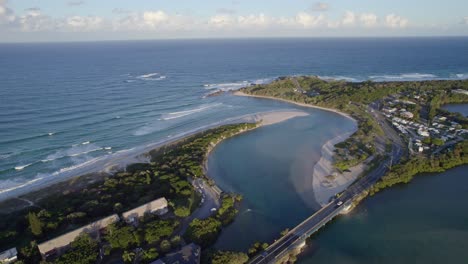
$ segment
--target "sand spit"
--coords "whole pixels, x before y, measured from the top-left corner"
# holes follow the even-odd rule
[[[309,104],[300,103],[280,98],[268,96],[252,95],[239,91],[236,91],[232,93],[237,96],[244,96],[248,97],[261,98],[274,100],[281,101],[293,104],[304,107],[319,109],[335,113],[341,115],[350,119],[355,122],[357,121],[348,114],[339,111],[335,109],[331,108],[322,107]]]
[[[320,159],[314,167],[313,178],[313,189],[316,201],[322,206],[327,204],[334,195],[343,191],[357,179],[364,171],[367,167],[366,164],[368,161],[363,162],[349,169],[348,171],[341,173],[333,166],[333,158],[335,147],[333,146],[345,140],[355,132],[350,132],[336,137],[328,141],[322,148],[322,155]]]

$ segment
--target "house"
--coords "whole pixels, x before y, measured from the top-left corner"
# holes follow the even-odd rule
[[[128,223],[133,224],[137,223],[138,219],[142,217],[146,214],[153,214],[162,215],[168,212],[168,205],[167,200],[163,197],[133,209],[123,213],[122,216],[124,221]]]
[[[151,263],[152,264],[175,264],[173,263],[182,264],[200,264],[201,247],[193,243],[190,244],[185,246],[180,249],[179,251],[167,254],[164,258],[159,259]]]
[[[401,113],[401,116],[405,118],[412,119],[414,116],[414,114],[408,111],[405,111]]]
[[[4,264],[9,263],[15,262],[17,259],[17,252],[16,248],[12,248],[10,249],[0,253],[0,263]]]
[[[115,214],[97,221],[75,230],[55,238],[42,243],[38,245],[39,250],[44,260],[50,257],[57,256],[61,255],[78,236],[84,233],[94,236],[98,235],[103,229],[112,224],[119,221],[119,218],[117,214]]]
[[[429,132],[425,130],[419,129],[418,132],[419,135],[424,137],[428,137],[430,136]]]

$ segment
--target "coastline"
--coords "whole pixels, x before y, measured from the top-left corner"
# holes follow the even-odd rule
[[[301,106],[323,110],[335,113],[350,119],[354,122],[355,126],[352,131],[347,132],[329,140],[322,146],[320,159],[313,167],[312,177],[311,181],[304,182],[304,184],[311,185],[314,195],[306,198],[309,199],[314,199],[321,206],[327,205],[331,197],[344,190],[356,180],[360,174],[364,171],[365,167],[364,162],[350,169],[350,172],[336,173],[333,163],[334,158],[333,156],[336,143],[337,144],[344,141],[357,131],[357,122],[354,118],[347,114],[339,111],[335,109],[294,102],[294,101],[274,97],[253,95],[247,94],[240,91],[232,93],[237,96],[242,96],[266,99],[276,100]],[[332,176],[331,180],[326,178]]]
[[[352,116],[346,113],[344,113],[332,108],[328,108],[309,104],[301,103],[281,98],[274,97],[270,96],[266,96],[256,95],[247,94],[241,91],[237,90],[232,93],[233,95],[238,96],[250,97],[267,99],[285,102],[289,103],[303,107],[313,108],[331,112],[335,113],[350,119],[354,121],[355,122],[357,122]]]
[[[204,132],[224,125],[244,123],[259,123],[255,128],[285,121],[291,118],[308,115],[307,113],[300,111],[288,110],[286,111],[278,111],[258,113],[251,114],[222,121],[186,132],[174,137],[151,144],[140,148],[132,149],[133,151],[129,153],[121,153],[122,155],[111,160],[102,160],[101,163],[98,162],[89,168],[84,168],[82,171],[72,175],[66,175],[62,177],[53,177],[47,178],[42,181],[36,179],[21,185],[16,189],[11,190],[7,189],[0,193],[0,212],[4,210],[4,207],[22,207],[12,209],[15,210],[31,206],[44,197],[53,193],[71,191],[85,187],[90,184],[97,182],[107,177],[131,164],[149,162],[149,153],[157,150],[163,147],[178,143]],[[205,160],[202,165],[205,169],[208,155],[221,140],[209,148],[205,155]],[[232,136],[234,136],[250,130],[244,130]]]
[[[326,142],[322,147],[320,160],[315,164],[313,174],[313,190],[316,202],[323,206],[329,203],[330,200],[334,195],[343,191],[357,179],[359,175],[363,173],[366,166],[364,162],[350,168],[348,172],[339,173],[335,168],[333,164],[333,154],[335,149],[335,145],[345,140],[356,131],[352,131],[338,136]]]

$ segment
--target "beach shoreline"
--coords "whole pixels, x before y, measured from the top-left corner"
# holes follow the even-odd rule
[[[307,113],[297,110],[278,110],[278,111],[255,113],[219,122],[182,133],[177,136],[164,140],[139,148],[132,149],[133,151],[129,153],[122,153],[122,155],[111,160],[103,160],[94,164],[91,168],[86,168],[76,173],[59,177],[52,177],[44,179],[43,181],[35,180],[19,185],[19,188],[10,190],[9,189],[3,190],[0,194],[0,212],[3,211],[4,204],[22,204],[24,208],[30,206],[39,200],[53,193],[76,190],[85,187],[90,184],[100,181],[116,172],[123,170],[126,166],[137,163],[145,163],[149,162],[149,153],[166,146],[172,145],[190,138],[209,130],[225,125],[244,123],[259,123],[255,128],[285,121],[291,118],[308,115]],[[207,157],[214,147],[207,150],[206,158]]]
[[[247,94],[241,91],[238,90],[231,93],[236,96],[252,97],[255,98],[260,98],[274,100],[289,103],[303,107],[319,109],[322,110],[335,113],[350,119],[354,121],[355,122],[357,122],[352,116],[346,113],[344,113],[332,108],[323,107],[309,104],[301,103],[281,98],[274,97],[270,96],[255,95]]]

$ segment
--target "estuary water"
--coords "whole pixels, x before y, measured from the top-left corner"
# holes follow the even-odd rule
[[[226,250],[247,250],[251,244],[257,241],[269,242],[280,236],[280,232],[287,228],[292,228],[321,207],[315,200],[312,182],[314,166],[321,156],[321,149],[324,143],[339,135],[355,130],[355,122],[338,114],[316,109],[306,110],[311,115],[296,118],[270,126],[266,126],[224,141],[217,146],[210,155],[208,162],[208,173],[224,191],[242,194],[244,198],[239,214],[231,225],[224,229],[215,247]]]
[[[454,112],[459,113],[466,117],[468,117],[468,104],[447,104],[449,105],[444,105],[443,108],[451,112]]]
[[[468,212],[467,208],[468,194],[468,166],[462,166],[442,173],[434,174],[427,174],[418,176],[409,184],[391,188],[365,200],[352,212],[348,215],[340,217],[328,225],[315,237],[311,240],[310,245],[300,257],[298,263],[303,264],[325,263],[330,264],[371,264],[378,263],[387,264],[400,263],[404,264],[421,263],[465,263],[468,259]]]
[[[205,97],[210,93],[219,90],[235,89],[253,83],[267,82],[278,76],[304,74],[354,81],[365,80],[397,80],[464,79],[468,77],[468,38],[334,39],[320,39],[163,40],[159,41],[21,44],[0,44],[0,199],[7,197],[13,192],[46,181],[76,175],[93,168],[102,169],[105,160],[124,159],[126,154],[152,143],[169,139],[185,132],[240,115],[293,107],[281,103],[229,96]]]

